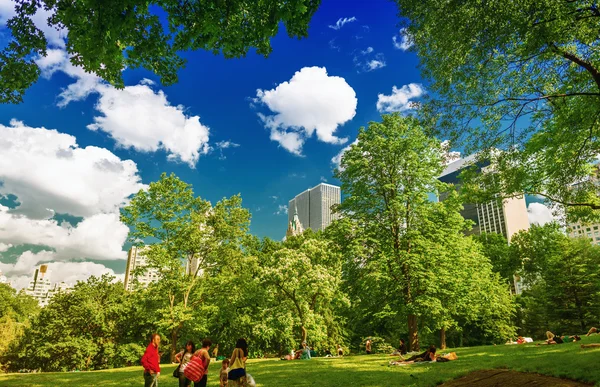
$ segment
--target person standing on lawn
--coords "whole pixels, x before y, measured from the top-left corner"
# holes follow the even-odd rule
[[[158,377],[160,373],[160,358],[158,350],[160,343],[161,339],[159,334],[153,333],[151,337],[151,341],[147,347],[145,352],[141,359],[141,364],[144,369],[144,375],[145,387],[158,387]]]
[[[366,348],[366,352],[367,354],[371,354],[372,352],[372,343],[371,339],[367,339],[365,346]]]
[[[204,376],[198,381],[194,383],[194,387],[207,387],[207,382],[208,370],[211,359],[209,354],[209,350],[212,344],[210,339],[205,338],[202,342],[202,348],[197,351],[194,355],[201,358],[203,362],[205,371]]]
[[[195,345],[191,340],[186,343],[185,349],[178,353],[175,357],[175,361],[180,363],[179,370],[179,387],[186,387],[191,385],[191,381],[185,377],[184,372],[185,368],[191,359],[191,358],[195,352]]]
[[[230,359],[230,370],[228,376],[228,384],[235,386],[246,386],[246,372],[245,365],[248,355],[248,346],[246,340],[243,338],[239,338],[236,343],[236,347],[234,350]]]

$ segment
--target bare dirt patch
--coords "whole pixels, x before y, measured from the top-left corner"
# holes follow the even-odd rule
[[[496,369],[492,370],[483,370],[473,372],[463,377],[441,384],[441,386],[446,387],[472,386],[477,387],[516,387],[525,386],[548,387],[588,387],[592,385],[590,384],[531,373],[526,373],[502,369]]]

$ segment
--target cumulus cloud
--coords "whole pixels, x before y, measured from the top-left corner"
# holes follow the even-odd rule
[[[335,144],[342,144],[346,142],[347,138],[340,138],[335,135],[337,128],[353,118],[356,114],[357,100],[355,91],[342,77],[328,76],[326,68],[316,67],[305,67],[299,71],[287,82],[282,83],[272,90],[257,90],[257,96],[253,101],[267,106],[275,114],[271,115],[258,114],[265,126],[271,130],[270,138],[280,144],[283,148],[296,155],[302,155],[302,147],[305,141],[315,133],[319,141]]]
[[[7,244],[0,242],[0,253],[6,251],[12,247],[12,244]]]
[[[128,227],[120,222],[118,213],[98,213],[86,218],[75,226],[65,223],[59,225],[57,221],[52,219],[32,219],[22,215],[10,213],[8,207],[0,206],[0,243],[7,243],[17,245],[27,244],[47,246],[55,250],[54,259],[65,260],[85,258],[103,260],[125,259],[122,247],[125,242],[129,231]]]
[[[340,30],[345,24],[353,22],[357,20],[355,16],[348,18],[339,18],[335,24],[333,25],[329,25],[329,28],[336,30]]]
[[[101,95],[94,108],[102,115],[94,117],[94,123],[88,125],[88,129],[105,131],[122,147],[131,148],[143,152],[153,152],[164,149],[169,159],[183,162],[194,168],[200,156],[209,152],[209,128],[201,123],[199,117],[186,114],[185,107],[171,105],[163,91],[153,91],[154,82],[145,78],[138,85],[117,89],[103,81],[100,77],[86,72],[80,67],[75,66],[70,62],[69,55],[64,49],[49,49],[45,57],[35,59],[42,72],[42,76],[49,79],[57,72],[62,72],[76,80],[59,94],[57,105],[62,108],[72,102],[83,100],[93,93]]]
[[[531,224],[543,225],[551,222],[557,219],[553,214],[551,209],[541,203],[537,203],[533,202],[535,203],[530,203],[527,210],[528,214],[529,222]]]
[[[335,168],[340,168],[340,166],[344,153],[349,150],[352,145],[358,144],[358,139],[357,139],[349,145],[345,147],[336,155],[331,159],[331,163],[333,164]]]
[[[126,202],[126,198],[145,187],[140,180],[136,164],[130,160],[122,160],[107,149],[90,146],[81,149],[73,136],[50,129],[28,127],[23,122],[12,120],[9,126],[0,125],[0,182],[0,195],[12,194],[17,196],[21,206],[12,211],[36,219],[51,218],[55,212],[85,217],[93,214],[114,212]]]
[[[17,258],[16,263],[10,264],[0,263],[0,270],[7,276],[11,283],[11,285],[17,289],[22,289],[27,287],[32,278],[35,268],[44,263],[48,263],[48,270],[45,276],[53,283],[65,282],[72,285],[79,281],[83,281],[93,275],[98,276],[105,274],[112,275],[122,280],[123,275],[116,275],[113,270],[106,267],[104,265],[92,262],[71,262],[55,261],[55,253],[48,251],[42,251],[38,253],[34,253],[27,251]]]
[[[187,116],[184,106],[172,106],[163,91],[154,92],[147,84],[140,84],[135,86],[128,86],[121,90],[108,86],[104,86],[99,89],[101,96],[95,107],[103,115],[94,117],[94,123],[89,125],[87,129],[104,131],[114,138],[119,146],[131,148],[144,152],[153,152],[161,149],[167,152],[169,159],[182,161],[192,167],[197,163],[200,156],[209,152],[209,128],[201,123],[198,116]]]
[[[408,50],[408,49],[414,45],[414,40],[412,36],[408,32],[406,28],[400,29],[399,34],[392,37],[393,43],[394,48],[404,51]]]
[[[400,88],[393,86],[392,93],[391,95],[378,94],[377,110],[382,113],[401,112],[412,109],[411,104],[411,99],[418,98],[424,95],[426,91],[421,84],[412,83],[411,84],[405,85]]]

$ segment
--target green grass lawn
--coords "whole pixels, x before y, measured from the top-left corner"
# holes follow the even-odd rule
[[[519,371],[530,372],[594,383],[600,387],[600,348],[581,349],[578,343],[568,343],[563,345],[539,346],[532,344],[507,346],[503,345],[454,349],[460,359],[452,362],[416,364],[399,367],[388,367],[388,361],[393,357],[380,355],[372,355],[350,356],[342,358],[315,358],[309,361],[250,360],[247,365],[247,369],[255,378],[259,386],[363,386],[367,387],[401,385],[406,386],[433,386],[464,375],[477,369],[507,368]],[[142,367],[130,367],[119,369],[89,372],[66,373],[18,374],[0,375],[0,386],[6,387],[71,386],[143,386]],[[177,386],[177,380],[170,376],[175,365],[163,365],[159,386]],[[211,364],[209,375],[209,386],[218,386],[218,370],[221,364]],[[600,335],[582,339],[583,343],[600,343]]]

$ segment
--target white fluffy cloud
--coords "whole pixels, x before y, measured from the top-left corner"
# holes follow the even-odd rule
[[[406,28],[402,28],[399,32],[399,36],[394,35],[392,39],[393,41],[394,48],[404,51],[408,50],[408,49],[414,45],[414,41],[412,37],[408,32]]]
[[[57,105],[63,107],[74,101],[82,100],[94,93],[98,93],[100,97],[95,107],[101,115],[94,117],[94,123],[87,126],[91,130],[100,130],[107,133],[121,146],[143,152],[154,152],[160,149],[166,151],[169,159],[183,162],[194,168],[200,156],[209,152],[209,128],[201,123],[198,116],[190,116],[185,113],[185,107],[171,105],[163,91],[155,92],[152,88],[153,82],[145,79],[135,86],[128,86],[120,90],[105,83],[98,76],[85,72],[82,68],[73,66],[66,51],[62,49],[50,49],[45,57],[39,57],[36,61],[44,77],[49,79],[56,72],[63,72],[76,80],[59,94]]]
[[[8,127],[0,124],[0,179],[0,194],[12,194],[17,196],[20,206],[14,211],[36,219],[50,218],[54,212],[86,217],[101,212],[107,213],[114,212],[125,202],[127,197],[143,188],[136,165],[132,160],[122,160],[108,150],[92,146],[81,148],[77,145],[75,137],[51,129],[29,127],[13,119]]]
[[[335,24],[333,25],[329,25],[329,28],[336,30],[340,30],[345,24],[356,21],[357,20],[355,16],[348,18],[339,18]]]
[[[55,261],[56,258],[54,253],[49,251],[42,251],[38,253],[34,253],[27,251],[20,256],[14,264],[6,264],[0,263],[0,270],[7,276],[13,287],[17,289],[26,288],[32,279],[33,269],[43,263],[48,263],[48,271],[46,275],[52,283],[64,282],[68,284],[74,284],[78,281],[83,281],[93,275],[98,276],[105,274],[109,274],[114,276],[118,279],[122,279],[123,275],[115,275],[114,271],[101,264],[90,262],[71,262]]]
[[[75,226],[65,223],[59,225],[57,221],[52,219],[32,219],[22,215],[10,213],[8,207],[0,206],[0,243],[8,243],[16,245],[25,244],[43,245],[53,248],[56,252],[54,259],[63,260],[86,258],[104,260],[124,259],[125,257],[122,247],[126,240],[129,231],[128,227],[120,222],[118,213],[98,213],[86,218]]]
[[[335,76],[328,76],[326,68],[319,67],[305,67],[299,71],[287,82],[282,83],[272,90],[257,90],[257,96],[253,101],[266,105],[275,115],[269,115],[259,114],[266,127],[271,130],[271,139],[278,142],[285,149],[297,155],[301,155],[304,142],[316,132],[317,138],[325,143],[340,144],[345,143],[347,139],[334,136],[338,126],[343,124],[352,119],[356,114],[357,100],[355,91],[343,78]]]
[[[342,149],[338,154],[331,159],[331,163],[333,164],[335,168],[340,168],[340,166],[344,153],[349,150],[352,145],[358,144],[358,139],[356,139],[356,140],[347,146]]]
[[[393,86],[392,93],[391,95],[378,94],[377,109],[380,113],[401,112],[412,109],[410,105],[411,99],[418,98],[424,95],[426,92],[422,85],[414,83],[405,85],[400,88]]]
[[[283,215],[288,214],[288,207],[285,205],[280,205],[282,204],[278,205],[278,207],[277,211],[273,214],[278,215]]]
[[[12,247],[12,244],[7,244],[0,242],[0,253],[6,251]]]
[[[366,50],[360,51],[360,55],[354,55],[353,62],[358,69],[358,72],[369,72],[385,67],[386,63],[384,55],[380,53],[373,54],[374,51],[372,47],[368,47]]]
[[[121,90],[108,86],[100,87],[101,96],[95,108],[104,115],[94,117],[94,123],[87,127],[91,130],[101,130],[111,135],[120,146],[133,148],[143,152],[152,152],[163,148],[168,154],[169,159],[179,160],[194,168],[200,156],[209,152],[209,128],[201,123],[198,116],[187,116],[184,106],[171,106],[166,96],[162,91],[154,92],[146,82],[135,86],[128,86]]]
[[[543,204],[533,202],[535,203],[530,203],[527,210],[528,212],[529,223],[532,224],[543,225],[551,222],[557,219],[552,212],[552,210]]]

